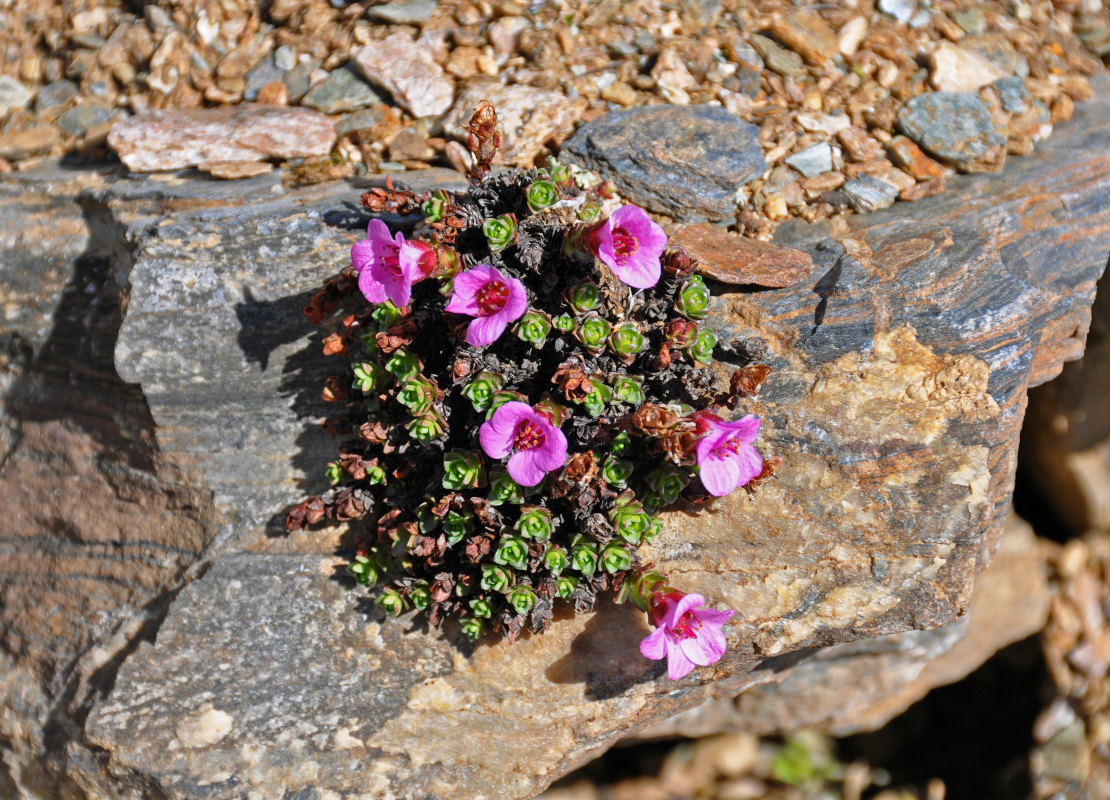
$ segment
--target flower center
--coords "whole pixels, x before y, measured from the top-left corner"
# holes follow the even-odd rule
[[[543,432],[540,428],[534,421],[525,419],[518,423],[514,432],[513,446],[513,450],[519,452],[541,447],[545,444],[545,436]]]
[[[687,612],[673,624],[669,632],[672,639],[676,643],[684,639],[689,639],[696,638],[703,625],[703,623],[690,612]]]
[[[400,248],[393,246],[388,248],[382,256],[382,263],[383,267],[388,274],[395,279],[402,278],[402,271],[399,256]]]
[[[614,256],[618,259],[624,260],[635,254],[638,248],[638,241],[627,230],[621,227],[617,227],[613,229],[611,237],[613,245]]]
[[[712,449],[711,454],[714,457],[723,459],[738,453],[740,448],[743,444],[741,437],[732,437],[721,443]]]
[[[481,287],[476,293],[476,300],[481,316],[489,316],[501,311],[507,303],[509,292],[508,284],[495,279]]]

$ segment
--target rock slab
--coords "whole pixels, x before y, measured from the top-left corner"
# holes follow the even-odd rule
[[[361,48],[353,54],[354,62],[367,81],[388,91],[396,102],[416,117],[439,116],[450,108],[454,95],[454,84],[444,71],[423,48],[419,47],[408,35],[399,32]]]
[[[592,170],[616,185],[621,195],[651,211],[665,214],[680,222],[717,221],[735,214],[735,190],[764,172],[765,164],[757,126],[741,121],[721,107],[705,105],[687,106],[656,105],[611,112],[580,128],[563,146],[562,158]]]
[[[243,104],[209,109],[165,110],[149,111],[116,123],[109,133],[108,142],[128,168],[136,172],[170,171],[193,166],[205,161],[251,161],[327,155],[336,139],[332,121],[322,114],[309,109]]]

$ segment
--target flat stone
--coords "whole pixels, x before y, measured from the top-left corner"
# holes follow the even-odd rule
[[[244,104],[206,109],[149,111],[116,123],[109,134],[108,142],[131,171],[144,172],[175,170],[196,165],[206,161],[236,161],[317,156],[327,154],[335,140],[334,124],[324,115],[308,109]]]
[[[656,105],[611,112],[580,128],[563,146],[563,158],[588,168],[614,183],[622,196],[650,210],[669,215],[677,221],[690,222],[722,219],[734,214],[736,189],[763,173],[765,165],[757,127],[739,120],[720,106],[698,105],[681,107]]]
[[[797,123],[806,131],[822,133],[828,136],[832,136],[852,125],[850,117],[845,114],[833,114],[818,112],[799,112],[795,118]]]
[[[831,146],[826,142],[818,142],[786,158],[785,163],[799,172],[805,177],[809,178],[833,170],[833,163]]]
[[[917,4],[911,0],[879,0],[878,5],[880,11],[893,17],[900,22],[907,23],[912,19],[917,12]]]
[[[767,69],[787,77],[795,77],[801,75],[804,71],[803,59],[798,54],[781,46],[770,38],[754,33],[750,38],[750,43],[759,54],[765,63]]]
[[[1025,112],[1032,97],[1022,78],[1015,76],[1007,76],[994,81],[994,87],[998,90],[1004,110],[1012,114],[1020,114]]]
[[[933,87],[943,92],[972,92],[1001,78],[1008,74],[997,67],[986,57],[948,42],[942,42],[930,57],[932,66],[930,81]]]
[[[26,129],[0,135],[0,158],[16,160],[37,154],[49,152],[55,145],[60,144],[63,138],[58,128],[50,123],[41,123]]]
[[[68,79],[60,79],[40,88],[35,97],[35,111],[40,112],[66,102],[76,96],[78,92],[78,86]]]
[[[578,119],[579,105],[561,93],[522,85],[505,85],[495,82],[479,80],[466,84],[443,122],[446,134],[466,141],[466,126],[481,100],[489,100],[494,106],[501,126],[502,146],[494,162],[525,167],[532,166],[535,158],[547,145],[559,143],[574,130],[574,122]]]
[[[316,109],[330,115],[353,111],[382,103],[382,98],[349,67],[343,67],[333,71],[320,83],[308,91],[300,101],[302,105]]]
[[[868,162],[882,157],[884,152],[882,145],[873,137],[864,130],[854,126],[847,126],[837,132],[836,137],[843,148],[846,155],[852,160],[858,162]]]
[[[844,194],[852,207],[861,212],[872,212],[890,206],[897,199],[900,189],[869,174],[864,173],[846,182],[840,189]]]
[[[775,38],[791,50],[799,54],[809,63],[817,65],[824,64],[838,51],[838,42],[836,34],[820,14],[812,10],[800,10],[788,14],[778,19],[772,24],[770,31]]]
[[[0,121],[12,110],[26,107],[31,98],[32,94],[25,86],[13,77],[5,75],[0,75]]]
[[[406,24],[421,25],[428,21],[438,4],[437,0],[394,0],[385,4],[371,6],[365,14],[370,18],[386,24],[402,25]]]
[[[935,157],[964,169],[973,168],[974,162],[994,156],[1007,145],[1005,136],[995,128],[995,122],[989,110],[976,93],[931,92],[913,98],[899,111],[897,119],[902,132]]]
[[[947,170],[934,160],[925,155],[917,145],[906,136],[899,135],[892,138],[888,145],[888,149],[894,161],[916,179],[923,181],[931,179],[944,177]]]
[[[342,137],[357,130],[368,130],[373,128],[384,120],[389,107],[383,105],[372,108],[361,109],[345,115],[336,122],[336,132],[338,137]]]
[[[319,66],[318,62],[312,61],[306,63],[299,63],[285,74],[283,81],[288,90],[289,99],[294,102],[298,101],[311,89],[311,75]]]
[[[75,136],[82,136],[89,130],[110,120],[113,114],[112,110],[103,106],[92,104],[80,104],[63,113],[57,120],[58,127],[66,133]]]
[[[700,274],[725,283],[735,285],[751,285],[769,288],[782,288],[809,279],[814,269],[814,262],[809,254],[800,250],[731,234],[718,226],[705,223],[699,223],[679,228],[670,238],[670,243],[681,247],[699,262],[697,269]]]
[[[233,180],[256,177],[273,171],[273,165],[267,162],[249,161],[206,161],[198,165],[198,170],[219,178],[227,180]]]
[[[454,83],[425,50],[417,46],[410,36],[397,32],[382,40],[365,46],[353,53],[353,60],[367,81],[388,91],[396,102],[416,117],[439,116],[451,107],[454,94]]]

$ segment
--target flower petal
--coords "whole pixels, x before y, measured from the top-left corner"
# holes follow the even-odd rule
[[[506,322],[512,322],[520,318],[526,311],[528,307],[528,298],[526,289],[518,279],[509,277],[502,280],[508,285],[508,295],[505,306],[494,316],[503,316]]]
[[[704,606],[705,602],[704,596],[699,594],[684,594],[678,601],[668,608],[663,621],[664,626],[668,628],[673,628],[675,624],[682,616],[688,612]]]
[[[536,455],[539,450],[528,450],[514,453],[509,459],[507,466],[508,473],[514,481],[522,486],[530,487],[535,486],[543,480],[547,472],[536,463]]]
[[[761,421],[757,415],[749,414],[734,422],[722,422],[721,426],[728,429],[730,438],[738,438],[745,443],[750,444],[754,441],[758,434]]]
[[[715,652],[708,646],[704,636],[699,631],[699,635],[693,638],[683,639],[678,642],[676,649],[681,650],[683,656],[697,666],[706,666],[720,659],[720,654]]]
[[[658,628],[642,640],[640,644],[640,651],[643,656],[651,660],[659,660],[666,657],[666,632],[664,628]]]
[[[743,486],[762,472],[763,460],[759,454],[750,444],[744,443],[739,447],[737,452],[731,460],[736,463],[739,473],[738,485]]]
[[[678,680],[689,674],[694,668],[697,665],[687,657],[681,648],[673,645],[667,647],[667,656],[668,666],[667,675],[670,680]]]
[[[721,497],[729,494],[736,489],[740,481],[741,474],[740,467],[736,459],[731,457],[725,458],[711,457],[703,461],[699,458],[700,467],[699,476],[704,487],[711,495]]]
[[[543,470],[550,471],[558,469],[566,465],[568,446],[566,437],[561,430],[549,424],[545,427],[541,425],[545,438],[545,442],[543,446],[535,451],[537,463]]]
[[[369,221],[367,232],[367,237],[373,244],[378,245],[386,244],[392,246],[395,244],[395,240],[388,227],[382,220],[376,218]]]
[[[501,315],[497,314],[486,317],[477,317],[471,321],[467,329],[466,340],[469,345],[476,347],[483,347],[492,344],[504,333],[508,323]]]
[[[736,614],[736,612],[732,610],[721,611],[708,608],[703,608],[694,611],[694,616],[707,625],[719,627]]]

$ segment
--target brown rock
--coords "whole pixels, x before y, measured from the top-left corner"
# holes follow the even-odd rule
[[[813,199],[838,188],[846,182],[847,177],[844,173],[837,171],[833,171],[802,180],[801,186],[808,199]]]
[[[863,130],[854,126],[849,126],[837,132],[836,137],[844,149],[847,156],[854,161],[863,162],[875,160],[885,155],[882,145]]]
[[[199,164],[197,169],[220,179],[232,180],[254,177],[268,173],[273,170],[273,165],[267,162],[249,161],[207,161]]]
[[[288,104],[288,89],[285,84],[279,81],[275,81],[263,85],[259,90],[257,97],[257,102],[262,105],[269,105],[284,106]]]
[[[579,106],[561,93],[520,85],[504,85],[482,79],[469,84],[460,93],[454,105],[444,121],[444,129],[447,134],[465,140],[467,135],[465,127],[480,101],[487,100],[494,105],[500,122],[502,134],[502,146],[494,163],[511,164],[523,167],[531,167],[534,159],[548,142],[561,140],[573,132]]]
[[[237,106],[204,109],[151,111],[119,122],[113,126],[107,141],[131,171],[144,172],[174,170],[209,161],[237,161],[316,156],[328,153],[335,139],[334,125],[324,114],[306,109],[246,104]]]
[[[55,125],[48,123],[42,123],[26,129],[0,135],[0,158],[18,160],[32,155],[49,152],[54,146],[61,143],[63,137],[60,131]]]
[[[478,61],[482,54],[481,48],[463,45],[455,47],[451,52],[444,66],[445,71],[458,78],[465,79],[477,76],[480,72]]]
[[[622,106],[628,107],[636,105],[638,97],[634,89],[628,84],[623,81],[617,80],[607,86],[601,90],[600,95],[602,99],[610,102],[614,102]],[[750,109],[750,100],[742,95],[736,95],[747,100]],[[723,101],[727,109],[728,107],[728,101]]]
[[[454,93],[454,83],[428,53],[417,46],[409,35],[399,32],[361,48],[353,53],[353,60],[367,81],[390,92],[396,102],[416,117],[437,116],[450,109]]]
[[[944,178],[934,178],[915,184],[914,186],[903,189],[899,195],[899,199],[907,201],[914,201],[922,199],[926,197],[939,194],[944,191],[946,187]]]
[[[944,177],[948,171],[940,164],[926,155],[915,142],[903,135],[897,135],[888,144],[888,149],[894,161],[916,179],[922,181]]]
[[[670,243],[681,247],[699,262],[698,273],[725,283],[737,285],[755,285],[772,288],[789,286],[809,278],[814,268],[813,260],[809,254],[799,250],[730,234],[721,227],[705,223],[698,223],[680,228],[670,237]]]
[[[799,10],[778,19],[773,23],[770,29],[773,36],[793,51],[803,56],[809,63],[817,65],[823,64],[838,52],[839,46],[837,35],[816,10]]]

